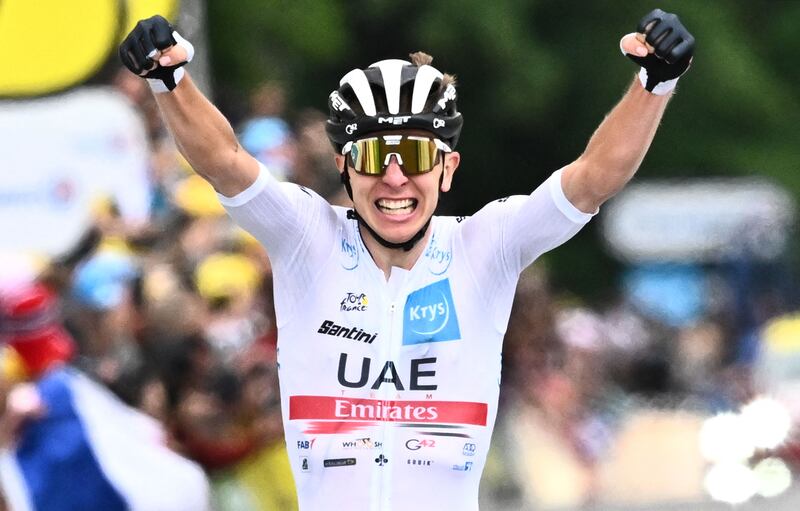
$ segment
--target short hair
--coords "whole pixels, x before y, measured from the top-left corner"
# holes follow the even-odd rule
[[[409,54],[410,59],[412,64],[418,67],[425,65],[431,65],[433,58],[431,55],[422,51],[417,51]],[[456,76],[452,74],[444,73],[438,92],[436,93],[440,93],[446,89],[448,85],[456,86]]]

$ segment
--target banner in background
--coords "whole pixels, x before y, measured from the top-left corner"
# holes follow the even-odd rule
[[[149,216],[150,190],[148,171],[149,150],[143,122],[133,106],[121,95],[108,88],[83,88],[67,94],[28,101],[0,102],[0,234],[0,251],[33,253],[54,256],[70,250],[90,225],[93,200],[110,197],[118,207],[123,218],[130,223],[145,222]]]
[[[49,94],[67,89],[84,82],[96,74],[109,58],[115,56],[118,43],[140,19],[160,14],[172,20],[177,12],[178,0],[35,0],[1,0],[0,5],[0,61],[13,72],[0,73],[0,97],[29,97]]]
[[[636,263],[659,262],[716,262],[741,258],[761,260],[772,260],[784,251],[795,211],[794,201],[786,190],[765,180],[750,178],[688,179],[682,182],[643,182],[631,184],[605,207],[603,235],[612,252],[625,261]]]

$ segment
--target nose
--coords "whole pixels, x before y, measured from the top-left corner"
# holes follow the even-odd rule
[[[392,155],[388,164],[382,177],[383,182],[390,186],[397,187],[401,186],[407,182],[408,178],[403,172],[397,160],[396,156]]]

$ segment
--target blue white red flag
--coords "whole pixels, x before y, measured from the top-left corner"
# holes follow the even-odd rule
[[[9,508],[15,511],[123,511],[206,511],[210,509],[209,487],[205,475],[199,466],[173,452],[165,445],[163,431],[159,423],[141,412],[124,404],[105,388],[75,369],[61,368],[49,372],[35,384],[46,410],[44,416],[25,424],[14,446],[0,451],[0,483]]]

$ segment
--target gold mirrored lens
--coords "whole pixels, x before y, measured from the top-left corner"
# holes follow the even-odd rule
[[[433,169],[438,159],[438,148],[433,140],[423,137],[411,137],[387,136],[359,140],[354,142],[350,148],[349,157],[352,165],[356,172],[371,175],[381,175],[393,156],[396,158],[405,174],[410,175],[425,173]]]

